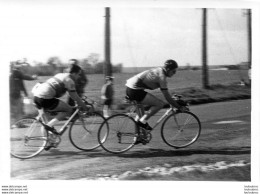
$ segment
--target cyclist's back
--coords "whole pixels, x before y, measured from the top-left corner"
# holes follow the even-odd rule
[[[127,80],[126,86],[133,89],[148,89],[153,90],[159,88],[167,88],[167,85],[166,76],[162,67],[157,67],[140,73]]]
[[[71,78],[69,73],[58,73],[60,74],[56,74],[54,77],[50,78],[45,82],[39,85],[34,91],[34,96],[45,99],[58,98],[62,96],[67,92],[65,91],[71,91],[75,90],[75,84],[73,80]]]

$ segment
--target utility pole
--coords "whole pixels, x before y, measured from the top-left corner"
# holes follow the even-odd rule
[[[252,43],[251,39],[252,40],[251,38],[252,34],[251,19],[251,9],[248,9],[247,11],[247,15],[248,23],[247,21],[248,29],[248,61],[249,65],[248,63],[248,68],[251,69],[252,55]]]
[[[202,17],[202,78],[203,88],[205,89],[209,88],[208,74],[207,57],[207,10],[208,9],[204,8],[202,10],[203,12]]]
[[[111,8],[107,7],[105,9],[105,61],[103,69],[104,71],[104,76],[112,76],[112,70],[110,58],[111,54],[110,49],[110,9]]]

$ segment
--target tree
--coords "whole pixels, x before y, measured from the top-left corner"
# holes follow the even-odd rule
[[[87,58],[88,63],[92,65],[96,65],[99,61],[99,54],[93,53],[91,53]]]
[[[53,71],[53,75],[54,74],[58,71],[60,70],[58,69],[61,65],[62,64],[60,59],[58,58],[60,57],[52,56],[54,57],[50,57],[47,61],[47,64],[52,67]]]

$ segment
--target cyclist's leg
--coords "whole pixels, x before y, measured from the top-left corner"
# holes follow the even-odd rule
[[[71,106],[64,102],[60,100],[59,101],[57,105],[57,106],[50,110],[52,111],[56,111],[58,112],[57,116],[50,121],[49,121],[47,125],[51,127],[53,127],[55,124],[64,119],[68,116],[70,116],[73,110],[73,108]]]
[[[142,104],[151,106],[149,110],[145,112],[145,113],[140,119],[141,122],[145,122],[146,121],[152,116],[157,113],[160,109],[162,109],[165,103],[164,102],[153,95],[149,93],[147,93],[143,100],[141,102]]]
[[[149,111],[145,112],[138,122],[137,122],[140,126],[149,130],[151,130],[151,127],[147,124],[147,120],[156,113],[162,108],[163,108],[164,102],[157,98],[153,95],[143,90],[137,90],[126,87],[126,93],[129,97],[131,100],[135,100],[141,104],[150,106],[150,107]]]

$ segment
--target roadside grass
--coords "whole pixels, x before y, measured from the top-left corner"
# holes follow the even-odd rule
[[[183,100],[187,101],[191,105],[208,103],[226,101],[235,100],[246,99],[250,99],[251,97],[251,87],[249,86],[239,85],[236,83],[228,85],[226,85],[216,84],[218,85],[212,85],[207,89],[205,89],[197,87],[187,87],[189,88],[176,89],[173,94],[177,94],[182,96]],[[116,108],[121,110],[126,108],[127,104],[122,103],[122,100],[120,104],[115,104]],[[159,92],[154,93],[154,95],[158,97],[161,97],[161,93],[160,95]],[[120,100],[116,100],[117,103]]]
[[[209,89],[205,89],[197,87],[192,87],[177,89],[174,92],[175,94],[182,95],[183,100],[188,101],[190,105],[209,103],[225,101],[244,99],[250,99],[251,97],[251,87],[238,85],[236,82],[235,84],[225,85],[212,85]],[[124,102],[123,96],[116,96],[114,100],[113,109],[116,111],[126,111],[130,104]],[[25,110],[26,116],[36,116],[37,112],[36,108],[32,105],[25,105]],[[102,108],[100,101],[96,99],[97,100],[96,111],[101,112]],[[162,98],[160,91],[157,91],[153,93],[156,97]]]
[[[243,99],[251,99],[251,87],[247,85],[240,85],[240,81],[241,77],[244,78],[247,76],[247,71],[210,71],[210,87],[207,89],[203,89],[201,85],[201,71],[180,71],[175,75],[173,79],[169,79],[168,82],[169,92],[177,94],[182,95],[184,100],[188,101],[190,105],[206,103],[225,101]],[[134,73],[123,73],[119,74],[115,74],[114,87],[115,92],[113,104],[113,110],[125,111],[129,105],[124,102],[125,90],[125,81],[134,75]],[[89,82],[85,90],[85,95],[89,98],[97,102],[96,109],[97,111],[101,111],[102,107],[101,103],[100,92],[101,88],[104,83],[104,75],[100,74],[87,74]],[[39,80],[35,81],[26,81],[25,84],[30,97],[32,98],[32,94],[30,92],[35,83],[39,81],[42,82],[49,78],[48,77],[39,77]],[[25,107],[26,116],[34,116],[37,112],[34,106],[30,105]],[[164,101],[162,94],[159,89],[151,92],[153,94]],[[67,96],[63,96],[61,100],[66,100]]]

